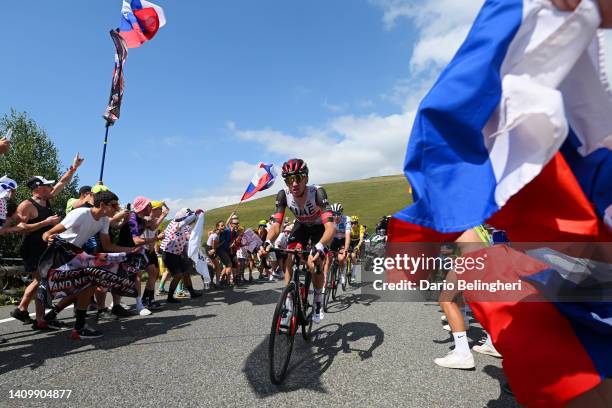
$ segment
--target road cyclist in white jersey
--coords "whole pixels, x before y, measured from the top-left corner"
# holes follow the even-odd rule
[[[312,320],[318,324],[323,319],[322,300],[322,292],[325,281],[323,272],[327,262],[327,246],[331,243],[336,230],[326,192],[322,187],[315,185],[308,185],[308,167],[302,159],[290,159],[282,165],[282,176],[287,186],[278,192],[276,199],[276,210],[273,216],[274,222],[268,231],[267,238],[260,252],[260,256],[266,256],[280,232],[287,206],[294,215],[296,220],[288,239],[287,249],[292,250],[300,246],[305,250],[310,244],[311,250],[307,262],[307,267],[311,275],[314,289],[315,312]],[[285,269],[284,282],[287,287],[291,279],[291,268],[293,264],[293,254],[288,254]],[[291,305],[287,305],[287,310],[292,310]],[[293,301],[288,297],[287,302]]]
[[[343,274],[347,254],[347,250],[350,246],[351,236],[351,221],[349,216],[343,215],[343,207],[341,203],[334,203],[331,207],[334,218],[334,222],[336,227],[334,238],[330,246],[330,250],[337,253],[337,256],[340,274],[340,284],[345,285],[346,278],[344,272]]]

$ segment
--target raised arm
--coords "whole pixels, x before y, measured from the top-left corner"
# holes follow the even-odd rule
[[[55,185],[51,193],[51,198],[55,197],[62,192],[66,185],[71,181],[73,176],[78,168],[82,163],[84,159],[80,157],[79,153],[77,153],[70,168],[60,179]]]

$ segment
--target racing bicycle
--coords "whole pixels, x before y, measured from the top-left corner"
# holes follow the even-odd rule
[[[284,380],[292,352],[295,335],[300,325],[304,341],[310,341],[313,322],[314,306],[314,293],[310,293],[311,276],[303,261],[303,256],[308,256],[309,252],[298,249],[294,250],[272,248],[271,251],[277,253],[294,254],[291,275],[291,281],[284,289],[276,306],[272,321],[269,342],[269,369],[271,382],[278,385]],[[303,282],[300,275],[304,275]]]

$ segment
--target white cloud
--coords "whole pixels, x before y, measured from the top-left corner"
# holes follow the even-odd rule
[[[286,158],[300,157],[308,163],[310,170],[310,181],[318,183],[324,183],[383,175],[396,174],[401,171],[406,145],[407,138],[414,115],[413,112],[386,116],[375,115],[361,116],[346,115],[334,119],[323,128],[306,130],[302,135],[293,135],[272,129],[254,130],[237,130],[236,135],[243,141],[259,143],[270,153]]]
[[[426,1],[394,0],[370,0],[370,3],[382,9],[384,27],[391,30],[399,19],[408,19],[417,28],[418,34],[406,78],[398,79],[393,89],[382,97],[395,103],[400,107],[397,113],[388,115],[371,114],[363,115],[340,114],[352,108],[369,109],[375,105],[368,99],[350,103],[332,103],[324,99],[322,103],[324,108],[338,115],[327,123],[305,128],[298,134],[290,134],[272,127],[260,129],[241,129],[233,122],[227,122],[226,130],[245,143],[260,144],[269,153],[280,158],[301,157],[308,163],[311,171],[310,182],[325,183],[399,173],[402,169],[407,142],[418,103],[463,40],[483,0],[448,0]],[[256,168],[256,163],[238,161],[231,164],[224,188],[211,191],[195,192],[191,198],[177,198],[167,200],[173,207],[212,208],[237,202]],[[298,85],[294,90],[297,98],[311,93],[310,89]],[[272,194],[278,189],[272,188],[265,193]]]
[[[465,38],[477,13],[485,0],[464,0],[460,1],[454,0],[419,1],[409,0],[370,0],[370,3],[383,10],[383,23],[387,29],[392,29],[398,19],[405,18],[410,20],[418,30],[418,35],[410,63],[413,74],[419,74],[431,69],[441,68],[449,61]]]

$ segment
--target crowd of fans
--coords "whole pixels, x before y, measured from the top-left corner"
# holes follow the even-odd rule
[[[63,328],[64,323],[58,320],[58,315],[67,307],[74,305],[75,325],[72,338],[97,338],[103,334],[85,324],[87,311],[95,311],[95,321],[109,321],[134,315],[147,316],[164,306],[154,298],[158,280],[157,295],[166,297],[168,303],[180,303],[182,298],[197,298],[203,294],[193,289],[191,275],[195,266],[187,254],[187,248],[194,223],[202,210],[180,209],[164,227],[164,220],[169,216],[169,209],[163,201],[156,201],[140,196],[121,209],[118,197],[105,185],[81,186],[76,197],[67,200],[64,219],[53,212],[51,203],[71,181],[83,160],[77,153],[70,168],[57,182],[33,175],[26,183],[32,196],[17,205],[11,203],[17,185],[14,181],[2,183],[6,193],[0,200],[0,235],[19,234],[23,236],[20,250],[25,272],[33,277],[17,307],[10,312],[11,317],[31,325],[34,330],[57,330]],[[261,220],[255,228],[244,228],[234,211],[226,221],[217,221],[205,238],[206,259],[212,281],[204,280],[204,287],[221,289],[252,282],[255,276],[260,280],[272,280],[283,277],[284,261],[282,256],[268,262],[259,258],[257,252],[265,240],[271,220]],[[111,290],[103,285],[91,285],[82,290],[64,291],[59,302],[52,305],[47,274],[49,269],[41,264],[57,262],[58,240],[64,245],[72,245],[71,250],[89,255],[95,260],[95,254],[108,253],[144,254],[146,262],[135,275],[135,310],[127,309],[121,302],[121,291]],[[292,225],[286,218],[275,247],[285,248]],[[10,142],[0,139],[0,152],[5,153],[10,147]],[[35,304],[36,319],[30,317],[29,307],[33,300]],[[142,272],[146,272],[146,284],[142,285]],[[107,299],[110,290],[110,304]]]

